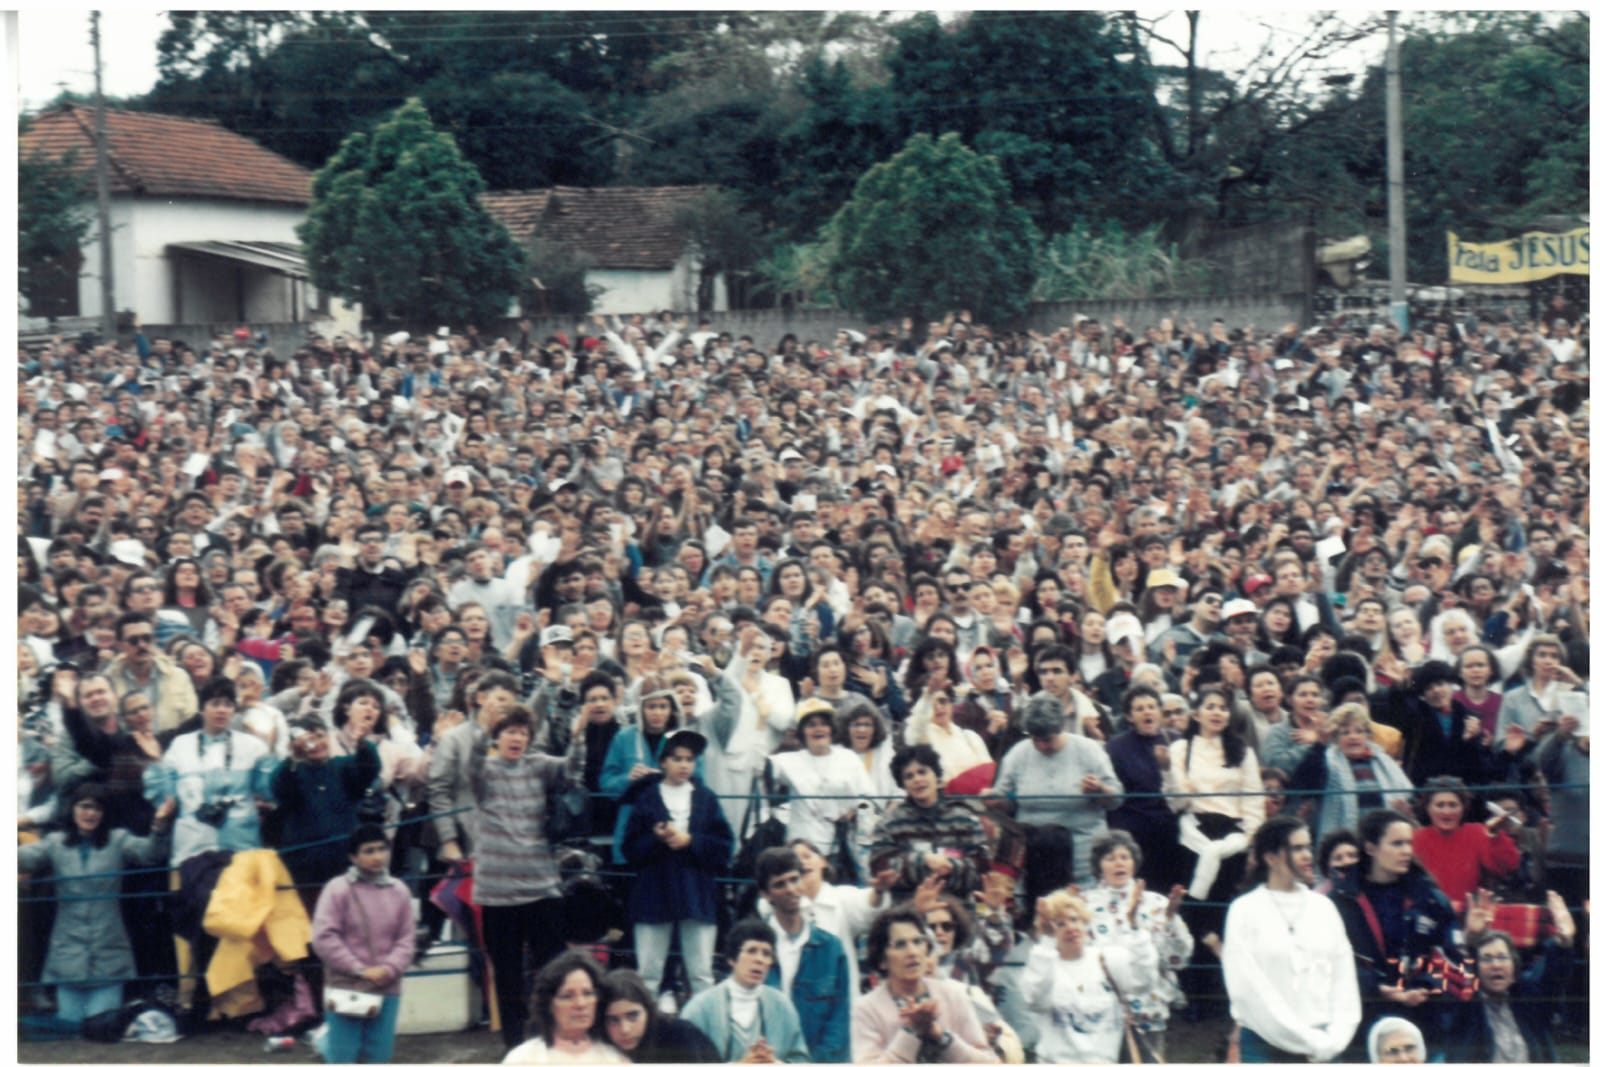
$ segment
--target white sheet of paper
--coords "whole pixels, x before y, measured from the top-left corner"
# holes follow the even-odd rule
[[[1569,716],[1577,718],[1580,724],[1573,736],[1589,736],[1590,730],[1589,694],[1581,691],[1562,693],[1558,700],[1559,713],[1562,717]]]

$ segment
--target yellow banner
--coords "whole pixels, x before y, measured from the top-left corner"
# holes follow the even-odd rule
[[[1447,233],[1451,283],[1522,284],[1547,278],[1559,274],[1589,275],[1589,227],[1585,226],[1563,233],[1530,232],[1507,241],[1492,243],[1473,243],[1461,241],[1454,232]]]

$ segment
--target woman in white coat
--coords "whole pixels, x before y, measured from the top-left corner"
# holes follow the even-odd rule
[[[1033,1014],[1038,1029],[1037,1060],[1042,1063],[1118,1063],[1129,1000],[1145,995],[1160,977],[1156,951],[1149,932],[1137,926],[1137,915],[1129,915],[1130,931],[1117,945],[1095,946],[1089,939],[1092,915],[1086,902],[1069,888],[1051,893],[1036,903],[1037,941],[1030,953],[1019,986],[1024,1001]]]
[[[1361,1021],[1362,1011],[1354,954],[1333,901],[1308,887],[1315,870],[1310,831],[1303,822],[1290,816],[1276,816],[1264,822],[1255,834],[1253,849],[1258,871],[1266,872],[1265,883],[1234,900],[1227,913],[1221,962],[1233,1019],[1240,1025],[1241,1062],[1333,1061],[1343,1055]]]
[[[854,821],[872,786],[861,758],[847,748],[834,745],[836,710],[828,701],[814,697],[803,700],[795,711],[802,748],[770,757],[774,781],[794,795],[788,803],[787,841],[804,840],[831,856],[839,847],[841,834],[846,845],[853,845]]]
[[[702,774],[706,784],[722,801],[724,813],[736,835],[740,834],[749,796],[757,791],[766,760],[780,746],[787,730],[794,724],[794,693],[787,679],[766,669],[773,647],[771,639],[757,626],[748,626],[740,636],[736,652],[719,678],[717,707],[696,726],[710,740],[703,759]]]

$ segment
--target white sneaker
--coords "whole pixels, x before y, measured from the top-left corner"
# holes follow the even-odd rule
[[[660,1013],[668,1015],[676,1016],[678,1009],[674,992],[668,991],[661,994],[657,1002],[657,1008]]]

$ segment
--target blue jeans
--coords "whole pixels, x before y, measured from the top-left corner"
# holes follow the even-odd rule
[[[117,1009],[122,1005],[123,983],[103,985],[61,985],[56,987],[57,1009],[57,1018],[67,1022],[79,1022],[100,1013]]]
[[[1241,1063],[1278,1063],[1309,1062],[1305,1055],[1292,1054],[1270,1045],[1257,1034],[1248,1028],[1241,1028],[1239,1046]]]
[[[377,1017],[369,1019],[344,1016],[329,1012],[325,1016],[327,1028],[321,1047],[325,1063],[388,1063],[392,1057],[400,1000],[398,994],[383,997],[383,1006]]]

